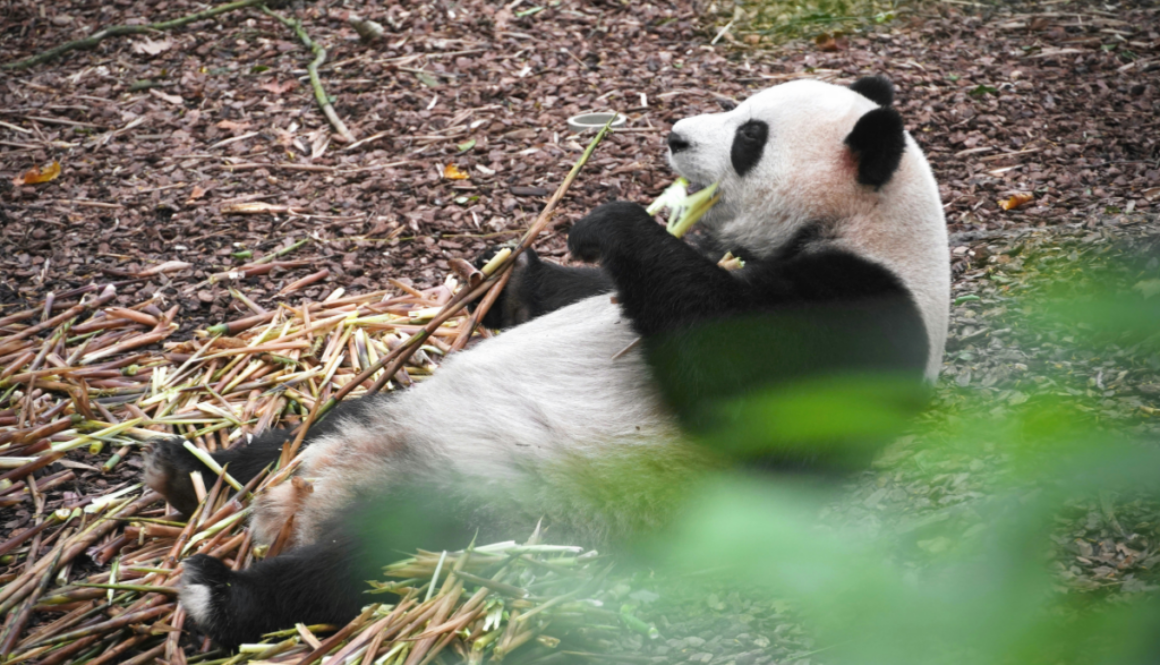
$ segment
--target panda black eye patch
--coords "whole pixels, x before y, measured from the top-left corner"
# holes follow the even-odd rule
[[[769,129],[767,123],[757,120],[750,120],[738,127],[735,134],[730,153],[732,165],[739,176],[743,176],[755,166],[760,161],[768,136]]]

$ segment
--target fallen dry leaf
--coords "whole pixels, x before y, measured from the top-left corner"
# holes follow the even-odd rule
[[[1034,200],[1034,195],[1027,193],[1016,193],[1008,198],[997,201],[999,206],[1002,210],[1008,211],[1013,210],[1026,204]]]
[[[230,120],[223,120],[215,124],[217,128],[240,132],[243,131],[248,130],[251,125],[247,122],[237,122]]]
[[[45,183],[55,179],[61,174],[61,166],[58,161],[54,161],[42,167],[34,167],[13,180],[13,184],[17,186]]]
[[[510,8],[505,6],[495,13],[493,20],[494,30],[498,33],[506,31],[514,18],[514,14]]]
[[[206,194],[207,190],[199,186],[194,186],[191,191],[187,200],[190,202],[195,201],[201,198]]]
[[[162,40],[156,41],[146,38],[143,40],[134,42],[131,47],[133,52],[144,55],[157,55],[172,48],[173,42],[167,38]]]
[[[824,33],[815,37],[815,45],[818,50],[825,52],[836,52],[848,49],[848,39],[841,33]]]
[[[158,98],[171,104],[178,105],[184,104],[184,99],[177,95],[165,93],[155,88],[149,90],[150,94]]]
[[[452,180],[464,180],[470,177],[468,173],[460,169],[454,164],[447,164],[443,170],[443,177]]]
[[[272,81],[259,86],[264,90],[268,91],[276,95],[280,95],[297,86],[297,81],[293,79],[288,79],[280,84],[276,81]]]

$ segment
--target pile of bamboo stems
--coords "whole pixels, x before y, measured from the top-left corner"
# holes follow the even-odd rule
[[[31,513],[32,517],[0,543],[0,617],[0,663],[146,663],[158,657],[170,663],[314,662],[328,654],[328,663],[424,663],[444,653],[449,662],[499,660],[522,645],[556,646],[543,630],[560,617],[588,617],[604,612],[620,626],[633,620],[578,601],[595,574],[576,548],[509,543],[477,548],[469,554],[424,554],[391,568],[407,580],[382,587],[402,596],[398,603],[373,605],[355,621],[322,640],[304,626],[230,656],[203,642],[194,645],[175,597],[183,559],[199,552],[222,558],[237,569],[248,565],[256,555],[276,555],[279,542],[267,553],[255,552],[245,527],[250,491],[232,495],[221,479],[205,490],[197,513],[187,520],[169,509],[157,494],[131,480],[101,488],[74,482],[87,471],[113,472],[153,437],[178,434],[206,453],[223,449],[245,434],[299,423],[342,390],[358,395],[392,369],[382,362],[393,354],[404,361],[391,382],[406,385],[429,377],[439,357],[466,342],[473,320],[465,313],[431,321],[454,298],[455,280],[421,292],[397,283],[394,290],[347,296],[338,290],[319,303],[264,311],[238,291],[232,292],[253,314],[178,342],[164,342],[176,331],[174,307],[163,311],[153,300],[130,307],[111,306],[114,289],[88,289],[0,319],[0,505],[8,514]],[[285,479],[291,463],[272,477],[254,479],[247,491]],[[397,352],[422,332],[421,343],[408,357]]]

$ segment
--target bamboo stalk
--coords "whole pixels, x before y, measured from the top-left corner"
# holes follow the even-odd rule
[[[116,659],[129,650],[137,646],[151,637],[150,635],[133,635],[110,649],[105,651],[100,655],[92,660],[88,661],[85,665],[104,665],[108,663],[116,662]]]
[[[0,344],[0,353],[8,353],[12,343],[34,335],[44,330],[52,328],[60,323],[78,315],[87,309],[95,309],[102,306],[115,297],[116,293],[115,289],[106,288],[106,292],[101,295],[92,302],[75,305],[61,314],[25,329],[6,338]]]
[[[151,601],[146,608],[133,612],[127,612],[107,621],[80,629],[49,637],[31,646],[39,646],[43,644],[55,644],[73,640],[91,635],[95,635],[136,623],[140,623],[150,618],[160,616],[170,611],[176,606],[172,603],[166,603],[162,596]]]

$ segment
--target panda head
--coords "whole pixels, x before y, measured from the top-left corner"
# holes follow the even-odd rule
[[[909,154],[907,138],[900,115],[892,108],[893,88],[887,79],[868,76],[847,87],[810,80],[793,81],[761,91],[727,112],[700,115],[677,122],[668,140],[670,165],[693,184],[703,186],[719,181],[722,201],[705,220],[705,225],[719,236],[758,255],[770,253],[790,238],[804,224],[849,220],[876,206],[891,187]],[[918,172],[927,171],[924,162]]]
[[[705,186],[718,181],[721,199],[700,222],[720,246],[758,258],[769,258],[788,248],[799,251],[831,245],[886,266],[904,282],[923,314],[933,349],[927,375],[937,376],[945,340],[949,304],[950,276],[946,226],[937,183],[918,145],[904,130],[902,119],[892,107],[894,89],[886,79],[869,76],[848,87],[811,80],[796,80],[758,92],[731,110],[687,118],[675,124],[669,139],[669,160],[674,169],[694,185]],[[808,229],[809,245],[799,246],[803,231]]]

